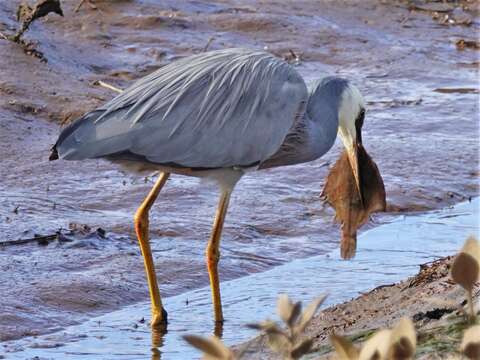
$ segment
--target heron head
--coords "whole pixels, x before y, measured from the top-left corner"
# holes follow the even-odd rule
[[[348,155],[349,162],[351,166],[361,201],[363,202],[362,178],[360,172],[358,149],[362,142],[362,137],[361,132],[365,115],[365,109],[363,97],[357,87],[349,83],[343,91],[339,105],[339,112],[338,116],[339,126],[338,131]]]

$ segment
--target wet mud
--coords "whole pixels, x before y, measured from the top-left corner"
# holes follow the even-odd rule
[[[99,79],[123,89],[132,81],[175,59],[205,50],[237,46],[265,49],[292,62],[307,81],[330,74],[350,78],[364,93],[368,105],[362,139],[379,168],[386,187],[388,213],[376,217],[372,226],[390,221],[398,212],[420,212],[447,206],[478,195],[478,51],[473,47],[456,45],[473,41],[478,27],[477,15],[469,26],[442,24],[427,10],[410,10],[404,2],[378,1],[348,2],[281,2],[229,1],[195,2],[128,0],[122,1],[94,1],[97,11],[86,4],[75,14],[76,1],[63,2],[64,19],[52,14],[33,23],[24,37],[45,55],[46,63],[25,53],[18,44],[0,39],[0,243],[55,234],[61,229],[71,241],[54,240],[42,245],[37,242],[0,246],[0,341],[50,332],[148,298],[142,261],[132,227],[133,212],[154,183],[150,174],[131,174],[103,160],[79,162],[48,162],[49,149],[58,135],[59,127],[116,95],[113,91],[94,85]],[[222,242],[221,280],[227,280],[266,270],[298,258],[338,251],[338,225],[333,222],[333,211],[318,199],[329,168],[342,151],[338,142],[332,151],[317,162],[245,175],[233,195]],[[218,195],[215,186],[178,176],[169,180],[151,214],[151,237],[161,290],[164,296],[176,295],[209,284],[203,257]],[[0,32],[11,34],[19,27],[15,20],[16,1],[0,2]],[[105,229],[104,237],[97,234],[96,228]],[[83,233],[84,224],[91,230]]]

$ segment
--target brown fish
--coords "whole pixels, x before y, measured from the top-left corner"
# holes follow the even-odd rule
[[[329,174],[321,196],[325,201],[335,209],[336,213],[335,219],[342,224],[341,255],[343,259],[349,259],[355,256],[357,229],[367,222],[371,213],[379,211],[385,211],[386,205],[386,196],[383,181],[379,171],[375,163],[368,154],[361,144],[358,144],[357,151],[359,174],[359,185],[363,196],[360,196],[358,187],[348,158],[347,151],[343,153],[331,169]]]

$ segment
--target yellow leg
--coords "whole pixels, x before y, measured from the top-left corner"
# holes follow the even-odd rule
[[[213,229],[206,251],[206,259],[212,293],[212,298],[215,318],[216,322],[223,322],[223,317],[218,274],[217,267],[220,256],[219,248],[223,226],[230,198],[231,192],[223,190],[222,191],[214,222]]]
[[[158,179],[154,186],[137,211],[134,218],[135,229],[143,257],[147,278],[151,300],[152,319],[151,324],[153,326],[163,325],[167,323],[167,313],[163,308],[159,291],[149,240],[149,211],[158,196],[159,193],[169,177],[170,173],[165,172],[160,174]]]

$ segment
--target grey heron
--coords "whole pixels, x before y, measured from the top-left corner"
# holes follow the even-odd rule
[[[338,133],[346,149],[360,197],[361,191],[357,147],[361,142],[361,130],[365,113],[363,99],[358,89],[350,82],[342,78],[328,77],[315,82],[308,88],[299,73],[290,65],[266,52],[235,48],[201,53],[175,61],[142,78],[104,105],[87,113],[63,129],[52,149],[50,160],[58,159],[77,160],[103,158],[132,167],[146,167],[160,170],[160,177],[135,214],[134,225],[143,257],[151,299],[152,326],[166,324],[167,315],[162,305],[149,240],[149,211],[171,173],[214,179],[218,182],[221,192],[212,232],[206,250],[206,260],[210,281],[215,319],[218,323],[223,321],[217,265],[220,257],[219,244],[231,194],[236,184],[245,172],[308,162],[319,158],[332,148]]]

